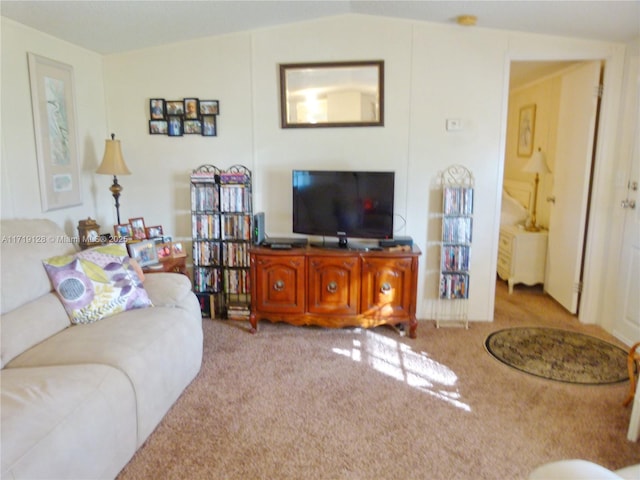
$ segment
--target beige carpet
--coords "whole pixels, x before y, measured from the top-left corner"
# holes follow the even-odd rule
[[[581,325],[536,288],[519,288],[510,297],[500,281],[495,323],[472,323],[470,329],[448,328],[436,329],[432,321],[420,322],[417,340],[401,337],[390,328],[329,330],[261,322],[257,335],[249,335],[247,323],[204,320],[205,356],[202,371],[117,479],[524,479],[531,470],[542,463],[565,458],[584,458],[614,469],[640,462],[640,445],[625,439],[631,409],[621,405],[628,392],[628,383],[602,386],[569,385],[527,375],[503,365],[485,351],[483,343],[489,333],[509,326],[540,325],[573,329],[620,344],[597,327]]]

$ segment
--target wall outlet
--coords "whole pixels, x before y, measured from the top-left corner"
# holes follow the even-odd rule
[[[450,118],[451,119],[446,119],[446,130],[449,131],[458,131],[462,130],[462,122],[460,119],[456,119]]]

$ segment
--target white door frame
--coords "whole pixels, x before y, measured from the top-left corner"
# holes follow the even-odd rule
[[[502,117],[500,162],[498,162],[496,198],[501,198],[504,170],[509,93],[510,64],[514,61],[583,61],[604,60],[604,85],[599,123],[597,130],[598,140],[596,147],[587,236],[584,254],[583,290],[580,301],[578,318],[582,323],[603,325],[603,312],[614,306],[616,286],[606,282],[611,268],[617,269],[617,263],[611,261],[608,245],[618,245],[622,234],[622,227],[610,221],[614,193],[611,180],[617,170],[625,166],[617,165],[616,150],[617,128],[619,119],[620,95],[622,90],[624,61],[624,47],[611,44],[590,47],[574,45],[569,48],[552,42],[543,42],[537,47],[514,45],[505,53],[503,109]],[[500,201],[496,205],[496,217],[493,246],[493,263],[497,264],[498,241],[499,235]],[[495,307],[495,285],[491,285],[490,311],[493,312]]]

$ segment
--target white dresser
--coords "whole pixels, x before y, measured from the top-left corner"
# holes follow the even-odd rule
[[[516,283],[523,283],[529,285],[544,283],[546,262],[548,231],[528,232],[523,228],[516,226],[503,226],[500,231],[497,271],[500,278],[508,282],[510,295]]]

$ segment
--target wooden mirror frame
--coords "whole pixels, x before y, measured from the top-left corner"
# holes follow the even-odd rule
[[[311,63],[280,64],[279,68],[280,78],[280,94],[281,124],[282,128],[311,128],[334,127],[384,126],[384,61],[358,61]],[[347,85],[346,78],[351,95],[355,92],[360,98],[351,98],[361,107],[362,94],[366,91],[368,96],[372,97],[371,108],[371,115],[367,118],[349,118],[334,120],[322,119],[318,121],[305,120],[300,122],[292,120],[289,108],[294,102],[294,90],[304,90],[308,92],[324,94],[328,91],[347,93],[343,90]],[[357,80],[366,77],[371,77],[372,73],[376,79],[359,88],[353,88],[358,85]],[[329,108],[327,98],[320,100],[325,103],[324,114],[326,115]],[[334,82],[328,81],[333,76]],[[308,74],[306,79],[302,74]]]

